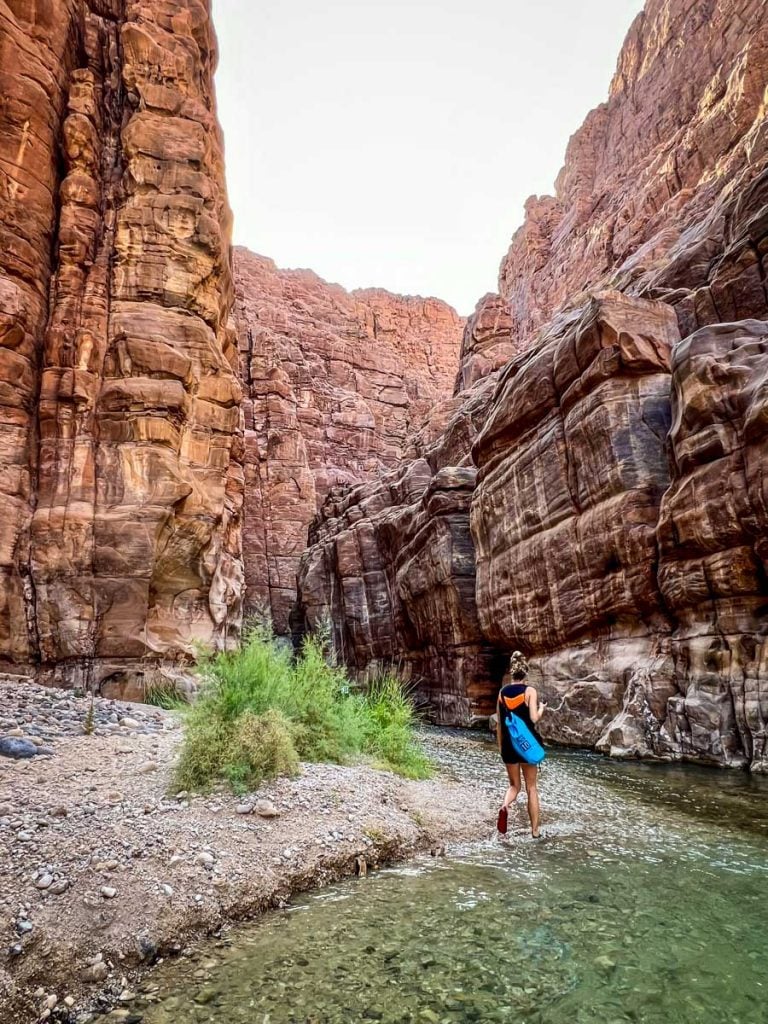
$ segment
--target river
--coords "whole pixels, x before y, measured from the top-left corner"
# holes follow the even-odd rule
[[[764,1024],[768,1017],[768,781],[735,772],[613,761],[582,752],[555,752],[542,768],[543,840],[530,840],[521,799],[506,841],[496,838],[332,887],[298,899],[288,907],[200,947],[193,956],[161,964],[140,987],[127,1019],[152,1024],[205,1021],[214,1024],[323,1024],[376,1021],[386,1024],[449,1024],[496,1022],[535,1024]],[[481,740],[440,732],[428,741],[443,769],[503,792],[497,754]]]

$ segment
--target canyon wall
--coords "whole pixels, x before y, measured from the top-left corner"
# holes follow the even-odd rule
[[[196,641],[222,646],[237,633],[241,611],[242,435],[237,345],[230,317],[233,298],[229,249],[230,220],[213,90],[216,49],[208,2],[197,0],[152,3],[130,0],[0,0],[0,178],[0,400],[2,407],[0,664],[9,671],[37,671],[41,679],[131,696],[193,655]]]
[[[432,407],[451,393],[464,324],[451,307],[436,299],[402,296],[373,288],[348,292],[306,270],[280,270],[272,261],[242,248],[235,248],[236,318],[244,393],[246,481],[243,538],[245,560],[247,613],[269,612],[278,634],[288,634],[291,610],[296,600],[296,579],[300,556],[307,546],[307,528],[327,495],[338,488],[373,479],[397,465],[403,456],[406,438],[430,418]]]
[[[556,709],[542,723],[549,738],[621,754],[692,759],[767,770],[768,584],[766,574],[766,319],[768,312],[764,259],[768,246],[768,11],[757,0],[650,0],[629,32],[607,102],[593,112],[571,141],[555,196],[528,200],[526,218],[501,266],[498,297],[485,297],[487,327],[465,341],[455,397],[434,412],[432,428],[413,438],[396,480],[374,492],[358,489],[326,503],[301,566],[299,611],[308,626],[332,608],[338,647],[360,673],[373,671],[396,651],[437,721],[466,724],[492,706],[502,656],[519,647],[531,658],[532,676]],[[418,526],[427,509],[442,542]],[[387,589],[372,586],[378,571]]]

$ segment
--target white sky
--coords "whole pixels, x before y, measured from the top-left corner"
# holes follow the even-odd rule
[[[347,288],[377,286],[408,294],[437,295],[467,314],[481,295],[496,288],[498,265],[521,218],[526,197],[551,191],[569,139],[591,107],[605,99],[622,40],[643,0],[212,0],[221,53],[217,82],[220,117],[224,128],[230,201],[235,214],[235,241],[272,258],[282,267],[307,267]]]

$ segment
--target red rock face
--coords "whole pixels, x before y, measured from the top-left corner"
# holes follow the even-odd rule
[[[694,759],[767,771],[768,586],[766,582],[766,269],[768,245],[768,136],[765,101],[768,78],[768,12],[761,2],[650,0],[625,43],[608,102],[591,114],[570,145],[555,197],[529,201],[526,219],[501,267],[499,297],[486,297],[467,326],[456,395],[407,446],[412,468],[402,467],[397,480],[422,479],[418,494],[356,492],[325,506],[303,564],[299,590],[306,620],[317,621],[331,607],[345,657],[360,670],[402,651],[437,719],[465,724],[489,705],[499,668],[494,656],[520,647],[531,659],[532,677],[559,710],[542,720],[549,737],[625,755]],[[463,487],[445,508],[452,525],[451,559],[435,536],[419,549],[419,517],[455,472],[461,467]],[[386,577],[389,604],[374,599],[382,591],[365,565]],[[350,536],[369,563],[334,544]],[[472,465],[477,466],[469,523],[466,511]],[[462,616],[454,615],[454,593],[461,593]],[[430,505],[435,531],[441,515]]]
[[[636,18],[622,50],[607,102],[595,109],[571,139],[553,197],[530,197],[525,217],[500,268],[500,291],[511,307],[517,341],[529,343],[554,314],[567,305],[579,305],[587,292],[607,285],[637,292],[660,275],[669,279],[670,263],[679,267],[678,284],[687,291],[718,249],[725,225],[712,208],[744,193],[760,171],[766,146],[765,91],[768,56],[768,21],[763,0],[647,0],[645,10]],[[731,319],[731,311],[721,310],[713,319]]]
[[[427,421],[436,402],[451,393],[463,324],[452,308],[437,300],[397,296],[381,290],[360,290],[350,293],[308,271],[278,270],[272,261],[240,248],[235,249],[236,311],[245,399],[246,492],[244,538],[248,610],[269,610],[278,633],[288,633],[290,612],[296,600],[296,576],[300,556],[306,547],[308,526],[331,489],[375,478],[401,460],[407,435]]]
[[[425,435],[416,440],[424,453],[378,480],[329,497],[310,531],[310,546],[300,563],[298,618],[303,629],[316,629],[328,622],[332,629],[336,649],[347,665],[364,678],[393,665],[413,686],[417,698],[434,720],[448,724],[469,724],[476,717],[491,713],[503,669],[497,649],[482,636],[475,597],[475,551],[469,527],[469,510],[476,474],[474,467],[452,465],[458,448],[467,451],[485,414],[492,388],[476,387],[449,417],[444,433],[431,445]]]
[[[136,695],[152,674],[192,654],[196,640],[222,645],[237,629],[242,588],[239,519],[242,498],[240,398],[236,347],[228,319],[232,302],[229,231],[220,135],[214,111],[212,78],[216,56],[208,4],[199,0],[148,4],[129,0],[65,0],[59,4],[16,1],[4,5],[0,35],[0,149],[3,171],[0,265],[2,383],[2,616],[0,620],[0,656],[9,667],[40,666],[43,677]]]
[[[497,294],[489,293],[479,301],[473,314],[467,322],[462,342],[459,371],[455,386],[456,395],[467,389],[479,380],[498,369],[524,348],[513,335],[513,320],[508,304]]]

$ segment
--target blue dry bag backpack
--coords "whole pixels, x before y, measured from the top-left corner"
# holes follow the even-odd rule
[[[505,722],[510,738],[513,749],[527,763],[537,765],[543,761],[546,756],[546,752],[523,720],[512,712],[505,716]]]

